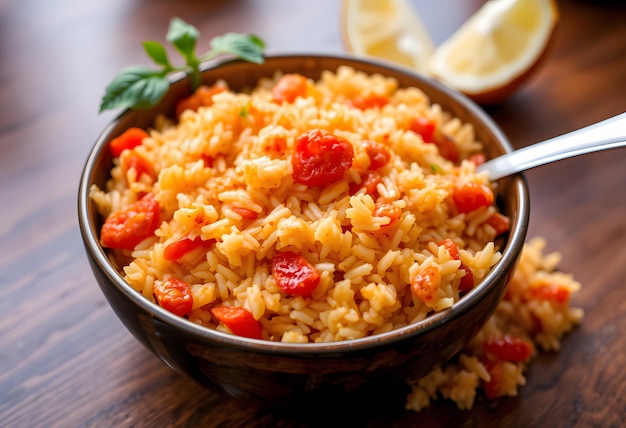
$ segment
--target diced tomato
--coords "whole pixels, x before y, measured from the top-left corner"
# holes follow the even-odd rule
[[[352,165],[354,154],[354,150],[350,142],[343,138],[326,131],[318,129],[312,129],[305,132],[298,137],[296,141],[292,158],[293,175],[294,181],[311,186],[322,186],[330,184],[342,179],[344,174]]]
[[[231,209],[237,213],[242,217],[245,219],[254,219],[258,218],[258,213],[247,208],[235,206],[232,206]]]
[[[370,160],[370,164],[369,169],[376,170],[381,168],[386,165],[390,161],[391,157],[391,152],[388,146],[384,144],[373,141],[366,141],[366,152]]]
[[[349,104],[354,107],[363,110],[374,108],[380,108],[388,104],[389,100],[386,96],[374,94],[369,95],[364,97],[358,96],[350,100]]]
[[[120,158],[120,162],[124,177],[126,177],[129,170],[134,169],[136,173],[137,180],[145,173],[153,182],[156,178],[156,174],[152,163],[140,154],[133,150],[128,150],[123,152]]]
[[[203,106],[209,106],[213,104],[213,100],[212,99],[215,94],[223,92],[227,90],[226,87],[218,85],[209,86],[205,85],[200,85],[193,94],[179,101],[176,106],[176,117],[179,118],[183,111],[188,110],[196,111]]]
[[[461,186],[455,188],[452,194],[452,198],[457,209],[462,213],[469,213],[481,207],[487,207],[493,204],[494,200],[493,190],[486,185],[474,182],[469,182]]]
[[[560,304],[564,304],[569,300],[570,296],[570,290],[564,287],[557,284],[549,283],[544,283],[538,286],[534,285],[530,288],[530,292],[533,298],[540,300],[545,300],[554,302]]]
[[[208,241],[202,240],[200,236],[193,238],[185,237],[171,243],[166,246],[164,250],[163,256],[166,260],[171,261],[175,261],[182,257],[187,253],[197,248],[202,246],[207,247],[213,244],[214,240]]]
[[[193,304],[193,297],[190,288],[187,283],[179,279],[171,277],[160,281],[155,281],[153,289],[154,295],[157,302],[161,307],[181,317],[187,316],[191,312]]]
[[[204,164],[205,169],[206,168],[210,168],[212,167],[215,160],[213,157],[202,153],[200,157]]]
[[[273,257],[271,262],[272,274],[277,285],[286,293],[293,296],[307,296],[311,295],[318,285],[320,280],[320,272],[306,260],[302,255],[289,251],[283,251],[281,252],[276,252]]]
[[[515,363],[527,361],[533,353],[534,347],[530,342],[518,337],[511,335],[505,335],[502,337],[488,337],[483,344],[484,351],[499,360],[507,361]]]
[[[205,85],[200,86],[196,89],[195,94],[200,100],[203,106],[209,106],[213,104],[213,96],[219,93],[225,92],[228,89],[224,86],[215,84],[211,86]]]
[[[210,312],[234,334],[239,336],[256,339],[262,339],[262,327],[259,321],[255,320],[253,316],[249,311],[242,307],[218,306],[210,309]]]
[[[453,139],[449,136],[439,131],[436,126],[435,122],[427,118],[420,117],[412,120],[409,125],[410,130],[420,135],[425,143],[431,143],[436,145],[441,156],[454,163],[459,162],[459,152]]]
[[[139,243],[143,240],[153,235],[159,224],[159,204],[155,199],[153,194],[147,193],[143,198],[119,212],[113,214],[106,219],[101,229],[101,242],[104,247],[115,249],[121,249],[132,250]]]
[[[436,127],[435,122],[427,118],[419,117],[412,120],[409,125],[409,129],[414,132],[420,135],[425,143],[430,143],[434,142],[435,130]]]
[[[449,136],[445,134],[438,134],[433,142],[437,147],[441,156],[450,161],[454,163],[458,163],[460,158],[459,154],[458,149],[453,139]]]
[[[293,103],[297,98],[306,96],[308,88],[307,78],[299,74],[284,74],[277,82],[272,89],[272,96],[275,103]]]
[[[376,217],[387,217],[391,220],[388,224],[381,226],[385,228],[390,226],[398,220],[399,220],[402,214],[402,209],[390,203],[382,202],[376,202],[373,214]]]
[[[126,130],[119,136],[111,140],[109,147],[111,152],[114,157],[119,157],[125,149],[132,149],[138,145],[142,144],[144,138],[146,138],[149,136],[147,132],[140,128],[135,127],[131,127]]]
[[[413,294],[424,303],[432,302],[438,295],[438,291],[441,283],[441,274],[439,270],[436,266],[429,266],[413,277],[411,281],[411,289]]]
[[[476,153],[469,156],[468,160],[472,162],[476,166],[478,166],[486,162],[486,158],[485,154],[481,153]]]
[[[474,277],[472,271],[462,262],[458,270],[462,270],[465,272],[463,277],[461,279],[459,285],[459,292],[462,294],[467,292],[473,289],[475,285]]]
[[[500,213],[495,213],[487,220],[487,224],[493,227],[496,232],[496,237],[506,232],[510,229],[510,219],[506,216]]]
[[[452,239],[448,238],[443,239],[438,245],[443,246],[447,249],[449,253],[451,258],[455,260],[459,260],[460,258],[459,254],[458,247]]]
[[[275,153],[279,154],[285,152],[287,147],[287,140],[283,137],[275,137],[268,139],[266,143],[263,148],[264,151],[270,153]]]
[[[484,382],[483,387],[487,398],[492,399],[502,396],[506,394],[506,386],[504,383],[504,370],[503,363],[499,361],[484,360],[483,364],[490,376],[490,381]]]
[[[368,172],[361,176],[361,183],[354,183],[350,188],[350,194],[353,195],[357,193],[360,189],[365,189],[365,192],[371,196],[375,199],[378,194],[377,186],[381,181],[381,176],[376,172]]]

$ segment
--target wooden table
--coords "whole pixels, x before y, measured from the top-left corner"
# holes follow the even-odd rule
[[[213,394],[171,371],[131,337],[106,303],[87,264],[77,224],[76,192],[83,163],[98,135],[115,113],[97,114],[104,87],[121,68],[133,64],[149,65],[140,43],[149,39],[163,40],[171,16],[179,16],[198,27],[203,37],[198,48],[205,50],[211,37],[232,31],[256,33],[265,39],[271,52],[342,52],[338,1],[258,0],[169,1],[165,0],[16,1],[0,0],[0,199],[2,203],[0,233],[0,427],[249,426],[306,426],[312,415],[279,412]],[[527,172],[532,202],[530,236],[545,236],[550,250],[562,252],[562,267],[584,285],[573,301],[587,312],[581,326],[564,338],[561,352],[540,355],[531,365],[518,397],[489,401],[479,399],[472,411],[459,411],[452,403],[441,401],[420,413],[403,411],[403,405],[367,416],[345,415],[351,426],[424,426],[605,427],[626,426],[626,201],[626,149],[569,159]],[[623,112],[626,106],[626,9],[623,2],[560,1],[561,23],[546,65],[509,101],[488,111],[518,148]],[[483,2],[458,0],[436,1],[421,0],[416,3],[438,43]]]

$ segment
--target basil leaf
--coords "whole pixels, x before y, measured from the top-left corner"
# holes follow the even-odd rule
[[[253,35],[234,33],[228,33],[223,36],[214,38],[211,42],[212,51],[210,53],[214,56],[221,54],[231,54],[246,61],[256,63],[262,63],[264,59],[263,54],[263,50],[265,46],[264,42],[259,38]]]
[[[105,90],[105,94],[101,100],[100,111],[118,108],[147,109],[154,106],[160,102],[169,89],[170,85],[167,76],[170,72],[184,71],[190,78],[192,92],[200,85],[201,79],[200,63],[213,58],[222,54],[230,54],[249,62],[262,63],[264,59],[263,55],[264,43],[261,39],[255,36],[235,33],[228,33],[221,37],[214,38],[211,42],[212,50],[199,57],[194,53],[199,33],[197,28],[176,17],[170,20],[170,25],[166,38],[184,58],[186,65],[179,67],[175,66],[170,63],[166,49],[161,43],[154,41],[143,42],[144,49],[147,54],[161,69],[156,71],[143,67],[136,66],[128,68],[118,74]],[[248,114],[245,107],[240,113],[244,116]]]
[[[169,61],[167,53],[165,47],[161,43],[154,41],[144,41],[143,46],[145,51],[148,55],[155,63],[164,67],[168,69],[173,69]]]
[[[170,26],[166,38],[166,40],[174,45],[174,46],[186,60],[188,64],[197,63],[194,52],[196,43],[199,36],[198,30],[192,25],[187,23],[179,18],[175,17],[170,21]]]
[[[130,67],[120,72],[107,87],[100,106],[100,112],[110,109],[121,108],[146,109],[154,106],[159,103],[168,90],[170,85],[166,75],[160,71],[155,71],[142,67]]]

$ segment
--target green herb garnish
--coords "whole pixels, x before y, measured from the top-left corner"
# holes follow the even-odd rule
[[[430,168],[433,173],[437,174],[442,172],[442,170],[440,166],[436,164],[430,164]]]
[[[172,72],[183,71],[190,75],[192,92],[200,85],[200,64],[221,55],[232,55],[236,58],[255,63],[260,63],[264,62],[263,51],[265,44],[261,39],[253,35],[234,33],[228,33],[222,36],[213,38],[210,43],[211,50],[198,57],[195,53],[195,49],[199,34],[198,30],[192,25],[176,17],[171,20],[166,40],[172,44],[185,60],[185,65],[178,67],[171,64],[165,48],[161,43],[154,41],[143,42],[144,49],[147,54],[162,69],[156,70],[140,66],[131,66],[121,71],[107,87],[100,105],[100,112],[119,108],[146,109],[153,107],[161,101],[169,89],[170,83],[167,77]]]
[[[247,101],[246,104],[243,105],[239,113],[239,116],[243,118],[247,118],[249,114],[250,105],[251,105],[250,101]]]

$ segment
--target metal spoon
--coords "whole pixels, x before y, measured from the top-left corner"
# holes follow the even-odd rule
[[[578,130],[537,143],[492,159],[479,166],[477,172],[487,171],[491,180],[497,180],[506,176],[552,162],[579,155],[626,146],[626,113],[621,114]]]

